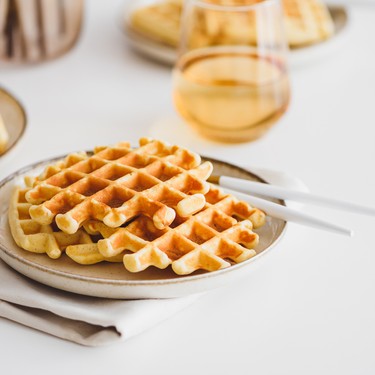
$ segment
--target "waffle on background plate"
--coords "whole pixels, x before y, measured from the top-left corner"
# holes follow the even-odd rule
[[[152,265],[163,270],[170,265],[175,273],[181,275],[189,274],[197,270],[214,271],[248,259],[256,254],[254,248],[260,239],[253,229],[262,226],[265,221],[265,214],[217,188],[206,181],[212,170],[211,162],[202,163],[199,155],[177,146],[173,146],[157,140],[141,139],[139,148],[131,148],[127,142],[111,147],[98,147],[91,156],[85,153],[71,154],[56,164],[47,166],[39,176],[29,176],[25,178],[25,186],[15,188],[9,207],[9,222],[14,241],[23,249],[36,253],[46,253],[51,259],[58,259],[64,251],[71,259],[80,264],[87,265],[104,261],[122,262],[128,271],[139,272]]]
[[[0,114],[0,155],[5,152],[9,139],[9,135],[2,118]]]
[[[334,33],[334,24],[329,11],[325,3],[320,0],[282,0],[282,4],[284,10],[286,33],[288,42],[291,48],[296,48],[320,42],[330,38]],[[136,9],[130,16],[130,29],[146,37],[173,47],[177,47],[179,36],[180,20],[183,4],[183,0],[161,0],[153,4]],[[244,43],[254,43],[256,40],[256,27],[243,18],[243,14],[236,17],[233,14],[233,18],[229,21],[227,20],[225,35],[231,36],[237,40],[243,40]],[[209,38],[212,40],[217,40],[218,36],[222,37],[221,31],[214,27],[209,27],[216,22],[212,19],[218,15],[205,10],[201,18],[201,24],[196,26],[201,30],[202,38]]]

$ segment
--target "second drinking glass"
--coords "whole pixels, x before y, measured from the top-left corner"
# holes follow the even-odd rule
[[[261,1],[247,0],[186,0],[181,22],[181,35],[177,61],[173,74],[174,96],[175,106],[183,118],[203,135],[209,138],[227,142],[244,142],[259,138],[274,124],[285,111],[289,102],[289,84],[286,62],[287,45],[282,15],[282,9],[279,0],[265,0]]]

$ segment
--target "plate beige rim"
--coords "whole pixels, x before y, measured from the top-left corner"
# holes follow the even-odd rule
[[[36,270],[46,273],[65,278],[69,280],[76,280],[92,284],[103,285],[112,285],[128,287],[145,286],[173,285],[213,278],[217,277],[224,274],[230,273],[247,266],[268,252],[277,245],[286,232],[287,226],[287,222],[282,222],[282,227],[278,235],[271,244],[254,257],[248,260],[221,270],[194,275],[183,276],[174,278],[162,279],[140,280],[117,280],[105,278],[99,278],[81,275],[77,275],[61,270],[50,269],[46,266],[34,262],[17,255],[9,249],[4,248],[0,242],[0,251],[10,258]],[[0,181],[0,192],[4,186],[12,181],[25,175],[29,171],[34,170],[47,164],[61,160],[64,156],[44,160],[22,168]],[[219,164],[224,165],[246,174],[261,181],[266,181],[252,172],[230,163],[210,158],[203,158]],[[286,202],[279,201],[283,204]]]
[[[18,99],[11,93],[6,89],[0,86],[0,95],[4,96],[12,103],[13,107],[17,109],[20,113],[22,118],[22,122],[19,126],[21,130],[16,133],[18,134],[11,144],[7,146],[6,150],[0,155],[0,160],[6,156],[7,156],[18,146],[20,142],[23,138],[26,132],[27,124],[28,121],[26,112],[24,107]],[[9,130],[13,125],[7,123],[4,118],[4,124],[8,132],[10,132]]]

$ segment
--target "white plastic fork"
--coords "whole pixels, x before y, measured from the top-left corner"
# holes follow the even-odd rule
[[[219,185],[224,188],[224,191],[233,195],[239,199],[247,202],[253,206],[265,211],[267,215],[287,221],[289,221],[323,230],[324,230],[347,236],[353,236],[354,232],[352,230],[307,214],[301,211],[260,198],[248,194],[254,193],[281,199],[293,199],[293,196],[298,196],[295,200],[312,202],[313,201],[322,204],[329,205],[339,208],[344,208],[348,210],[369,214],[374,214],[370,209],[362,211],[362,206],[353,204],[341,205],[342,201],[335,201],[333,204],[331,199],[310,195],[311,194],[287,189],[272,185],[245,180],[224,176],[211,176],[208,181]],[[328,200],[329,204],[325,203],[324,200]],[[293,193],[299,193],[296,195]]]
[[[281,199],[287,199],[302,202],[310,203],[323,206],[344,210],[355,213],[370,215],[375,216],[375,208],[361,205],[355,203],[329,198],[320,196],[305,192],[289,189],[274,185],[226,176],[210,176],[208,181],[216,183],[223,187],[246,193],[254,193],[270,197]]]

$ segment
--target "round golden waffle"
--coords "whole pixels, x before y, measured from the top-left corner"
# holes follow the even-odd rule
[[[322,0],[282,0],[287,40],[290,47],[299,47],[315,43],[330,38],[334,33],[334,24],[328,8]],[[174,47],[178,45],[181,13],[182,15],[183,0],[165,0],[138,9],[133,12],[130,19],[130,28],[135,31],[147,37]],[[254,18],[254,13],[242,14],[237,15],[233,13],[232,17],[226,17],[224,23],[221,19],[220,24],[225,28],[224,32],[217,24],[221,16],[220,12],[206,10],[200,16],[200,22],[195,25],[194,40],[195,46],[201,45],[206,46],[220,39],[222,43],[234,41],[250,44],[256,43],[258,30]],[[239,5],[244,3],[238,0]],[[254,0],[254,4],[259,1]]]
[[[199,269],[213,271],[230,266],[231,262],[238,263],[248,259],[257,254],[253,248],[258,244],[259,236],[252,231],[253,227],[260,227],[265,221],[264,213],[244,202],[237,200],[234,196],[226,194],[212,185],[209,191],[205,196],[207,202],[204,208],[199,212],[186,218],[178,216],[170,227],[158,230],[148,216],[140,216],[125,227],[115,229],[109,228],[100,222],[92,221],[85,224],[85,230],[92,235],[100,235],[104,238],[99,240],[97,248],[78,245],[69,246],[66,250],[67,255],[77,262],[84,264],[91,264],[123,254],[123,260],[126,269],[132,272],[139,272],[150,266],[154,266],[163,269],[171,265],[174,272],[180,275],[189,274]]]
[[[50,225],[54,219],[58,227],[65,233],[75,233],[86,220],[93,219],[102,221],[109,227],[118,227],[140,214],[151,217],[157,228],[161,229],[172,223],[177,212],[179,216],[186,217],[200,210],[205,204],[204,195],[210,187],[206,181],[212,170],[212,164],[208,162],[202,163],[199,156],[191,151],[156,140],[141,139],[139,148],[133,149],[126,142],[113,147],[97,148],[92,156],[88,156],[74,154],[70,159],[49,168],[38,178],[32,181],[34,187],[26,193],[26,200],[33,205],[30,208],[30,216],[37,222],[43,225]]]
[[[287,37],[290,47],[297,47],[312,44],[327,39],[333,35],[334,31],[334,26],[332,18],[326,5],[320,0],[282,0],[283,4]]]

